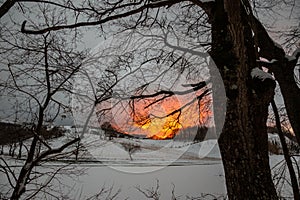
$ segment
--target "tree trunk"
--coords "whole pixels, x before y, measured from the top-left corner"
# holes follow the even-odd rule
[[[23,140],[19,141],[19,150],[18,157],[16,158],[20,159],[22,156],[22,151],[23,141],[21,141]]]
[[[255,17],[255,24],[257,28],[256,36],[257,36],[260,49],[260,56],[269,60],[275,59],[278,61],[272,64],[267,64],[266,68],[267,67],[274,73],[275,77],[279,84],[284,101],[288,117],[296,137],[298,143],[300,146],[300,120],[299,116],[300,110],[300,89],[297,84],[294,78],[294,71],[298,61],[300,54],[297,50],[293,53],[294,58],[288,59],[283,49],[275,43],[270,37],[265,29],[259,21]]]
[[[32,141],[31,144],[29,152],[25,163],[21,170],[19,175],[15,186],[11,197],[10,199],[12,200],[16,200],[19,199],[22,194],[26,191],[26,187],[27,181],[30,175],[32,168],[34,167],[32,163],[33,162],[36,149],[37,142],[38,140],[37,136],[34,136]]]
[[[298,143],[300,146],[300,116],[299,118],[300,110],[300,90],[295,81],[294,76],[294,69],[296,65],[292,66],[286,66],[286,62],[281,62],[280,66],[274,66],[272,69],[277,80],[279,84],[281,91],[285,104],[286,111],[290,122],[296,137]]]
[[[214,16],[212,22],[212,56],[216,64],[219,69],[224,82],[227,99],[227,109],[225,123],[219,140],[219,144],[225,172],[227,190],[229,199],[254,199],[259,200],[274,199],[278,199],[274,185],[271,178],[271,173],[269,163],[266,123],[268,112],[268,105],[274,94],[275,83],[273,82],[268,84],[263,87],[263,91],[256,91],[252,89],[253,83],[250,75],[251,69],[256,66],[256,61],[255,52],[251,30],[247,20],[247,16],[240,1],[236,0],[215,0]]]
[[[277,107],[274,100],[273,101],[272,99],[271,104],[275,117],[276,125],[281,143],[284,156],[289,172],[294,196],[294,200],[300,200],[300,196],[298,183],[297,178],[289,152],[289,150],[287,144],[285,140],[285,137],[281,129],[280,118]]]

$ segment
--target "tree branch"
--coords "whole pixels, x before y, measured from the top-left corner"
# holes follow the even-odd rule
[[[183,91],[177,91],[161,90],[158,92],[151,94],[145,95],[141,95],[131,96],[130,99],[138,99],[149,98],[156,97],[160,95],[167,95],[168,97],[174,95],[183,95],[188,94],[192,92],[194,92],[198,90],[207,86],[206,81],[202,81],[196,84],[193,84],[191,85],[193,88]],[[186,85],[183,86],[186,87]]]
[[[213,15],[213,7],[215,3],[214,1],[203,1],[203,2],[200,0],[190,0],[190,2],[191,2],[198,6],[202,8],[208,16],[209,20],[209,23],[212,19]]]
[[[2,5],[0,8],[0,19],[12,8],[17,1],[15,0],[6,0]]]
[[[200,95],[194,98],[190,101],[185,104],[179,108],[171,112],[166,115],[162,116],[158,116],[151,114],[153,116],[160,119],[168,117],[173,115],[177,113],[182,111],[185,108],[193,103],[197,100],[199,101],[203,98],[205,97],[203,96],[209,95],[211,91],[212,90],[208,89],[206,90]]]
[[[252,16],[252,17],[257,29],[257,33],[255,33],[255,34],[258,39],[258,40],[260,51],[259,53],[261,57],[263,57],[269,60],[271,60],[275,58],[279,61],[279,57],[284,57],[285,55],[285,53],[281,46],[273,41],[271,37],[269,35],[264,27],[258,19],[254,16]]]
[[[27,29],[25,28],[27,21],[25,20],[22,24],[21,28],[21,32],[27,34],[43,34],[51,31],[55,31],[63,29],[71,29],[81,27],[89,26],[93,26],[103,24],[107,22],[130,16],[144,11],[144,10],[157,8],[167,6],[171,6],[177,3],[182,2],[181,0],[164,0],[166,1],[162,1],[155,3],[150,3],[139,7],[139,8],[122,13],[107,17],[104,19],[96,21],[88,22],[80,22],[72,24],[66,25],[53,26],[38,30],[33,30]]]
[[[76,138],[72,140],[58,148],[52,149],[47,150],[41,153],[40,156],[39,156],[33,161],[32,165],[35,166],[44,158],[50,155],[56,154],[61,152],[68,147],[72,145],[80,140],[79,136],[78,138]]]
[[[6,174],[7,179],[11,187],[14,188],[14,184],[13,184],[9,174],[11,174],[15,182],[17,181],[17,179],[15,175],[15,172],[11,170],[11,169],[7,162],[1,157],[0,156],[0,161],[1,159],[3,163],[4,161],[5,166],[1,165],[0,164],[0,168],[2,168],[3,169],[5,174]]]

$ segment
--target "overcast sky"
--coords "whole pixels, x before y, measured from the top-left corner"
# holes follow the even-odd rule
[[[280,37],[276,31],[288,30],[292,26],[296,27],[299,26],[300,16],[300,1],[296,0],[293,8],[278,4],[273,8],[275,12],[269,11],[271,12],[266,12],[265,10],[259,11],[259,16],[263,23],[273,31],[270,34],[276,42],[281,43],[283,42],[284,38]],[[83,43],[79,44],[78,48],[84,48],[93,49],[103,42],[104,38],[99,36],[96,28],[85,28],[83,38]],[[2,112],[0,119],[6,119],[7,114],[11,114],[15,111],[11,108],[11,104],[13,101],[9,102],[10,97],[6,97],[1,95],[0,100],[0,112]],[[23,22],[24,18],[20,12],[14,8],[6,15],[1,19],[1,23],[7,22],[10,23],[10,16]],[[68,116],[65,118],[59,117],[56,121],[57,124],[71,124],[72,120],[72,116]],[[282,99],[278,93],[276,96],[276,100],[279,105],[283,103]],[[8,74],[1,72],[0,76],[1,80],[5,80]],[[0,68],[6,67],[0,63]],[[65,99],[65,101],[69,101],[71,99]],[[13,120],[13,114],[12,117],[10,120]],[[6,113],[5,115],[2,113]],[[22,101],[21,99],[18,100]]]

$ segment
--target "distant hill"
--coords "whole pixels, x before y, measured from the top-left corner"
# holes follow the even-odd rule
[[[8,144],[15,143],[31,138],[34,135],[32,131],[30,126],[25,124],[24,125],[7,122],[0,122],[0,145],[4,145]],[[57,137],[59,137],[63,135],[65,131],[61,128],[57,127],[55,127],[49,130],[48,131],[46,127],[43,127],[41,133],[40,133],[43,138],[47,139]]]

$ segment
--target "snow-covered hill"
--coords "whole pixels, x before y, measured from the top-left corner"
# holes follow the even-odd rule
[[[219,151],[218,145],[216,140],[208,140],[196,143],[194,142],[184,142],[169,140],[132,139],[116,138],[109,140],[103,140],[98,135],[86,134],[82,141],[88,152],[96,159],[103,162],[123,162],[123,164],[147,164],[156,165],[176,163],[176,164],[195,163],[203,162],[203,160],[217,161],[219,162],[221,157]]]

